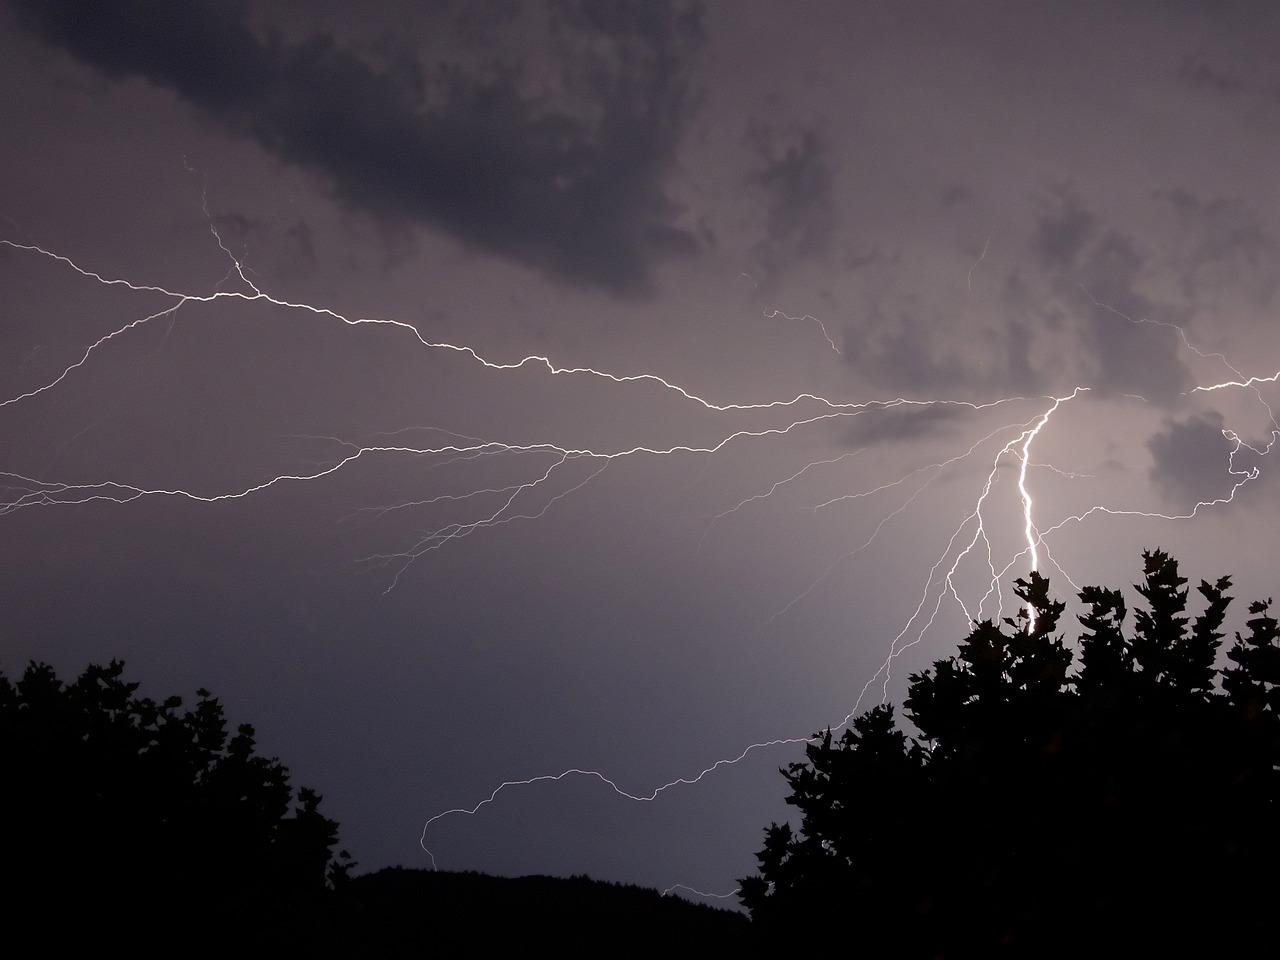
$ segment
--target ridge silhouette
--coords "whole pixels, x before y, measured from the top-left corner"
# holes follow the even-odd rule
[[[327,956],[468,955],[481,950],[542,945],[565,951],[655,952],[677,946],[749,950],[750,923],[745,915],[660,895],[658,891],[573,877],[506,877],[392,868],[355,877],[346,851],[335,855],[339,825],[319,812],[320,796],[309,788],[292,789],[286,766],[257,754],[251,725],[229,731],[221,703],[204,689],[188,710],[177,696],[159,702],[140,696],[118,660],[63,683],[48,664],[31,663],[15,683],[0,672],[0,820],[4,833],[3,931],[0,941],[15,956],[46,956],[79,946],[86,954],[114,947],[221,956],[270,949]]]
[[[1144,579],[1134,587],[1145,603],[1126,633],[1126,602],[1120,590],[1084,588],[1078,661],[1055,632],[1066,605],[1050,598],[1047,579],[1034,572],[1014,588],[1025,605],[1015,618],[976,623],[956,654],[911,677],[905,710],[914,734],[899,729],[892,706],[878,706],[861,715],[837,738],[829,729],[805,750],[807,759],[783,770],[800,824],[771,824],[757,857],[760,872],[742,880],[740,896],[762,938],[777,949],[795,949],[814,926],[847,934],[850,948],[870,956],[919,957],[1053,956],[1089,949],[1108,955],[1241,955],[1274,950],[1274,910],[1280,888],[1277,771],[1280,760],[1280,643],[1268,601],[1251,604],[1245,634],[1237,634],[1225,670],[1216,669],[1231,585],[1228,577],[1196,587],[1204,605],[1193,621],[1187,614],[1188,589],[1175,560],[1158,550],[1144,552]]]

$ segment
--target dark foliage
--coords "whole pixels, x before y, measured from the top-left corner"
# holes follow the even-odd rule
[[[189,710],[177,696],[159,702],[137,695],[137,684],[124,681],[122,662],[90,667],[72,683],[62,683],[48,665],[31,664],[15,684],[0,673],[0,760],[5,780],[0,805],[10,917],[23,918],[22,930],[37,931],[46,923],[51,945],[71,938],[103,944],[161,940],[187,952],[222,942],[294,941],[298,929],[306,929],[349,869],[346,854],[334,857],[338,825],[319,812],[320,795],[304,787],[294,792],[282,763],[255,754],[254,728],[243,724],[230,734],[220,702],[203,689]]]
[[[1055,633],[1065,605],[1050,599],[1047,580],[1034,573],[1015,587],[1025,606],[1014,620],[977,622],[954,656],[911,678],[905,709],[917,732],[913,738],[898,729],[891,706],[870,709],[838,737],[828,731],[807,747],[807,761],[784,769],[800,829],[774,824],[766,832],[759,873],[742,881],[741,897],[763,934],[782,946],[800,944],[814,929],[838,930],[851,949],[876,957],[1044,956],[1093,949],[1107,955],[1270,954],[1279,884],[1280,633],[1266,603],[1252,604],[1246,631],[1226,654],[1232,666],[1216,670],[1231,580],[1199,583],[1203,612],[1188,619],[1186,582],[1172,558],[1155,550],[1145,554],[1144,580],[1135,587],[1145,603],[1125,632],[1126,604],[1120,590],[1084,589],[1078,661]]]
[[[279,761],[256,755],[252,726],[229,732],[221,704],[204,689],[188,710],[176,696],[158,703],[140,695],[115,663],[90,667],[75,682],[63,683],[47,665],[32,664],[15,684],[0,673],[0,820],[4,833],[4,944],[22,955],[104,954],[125,948],[185,955],[254,955],[260,950],[323,956],[471,955],[492,947],[527,949],[532,943],[575,952],[654,953],[679,945],[748,951],[750,924],[744,915],[662,896],[656,891],[577,878],[526,877],[515,879],[469,874],[392,869],[353,878],[346,853],[334,856],[338,825],[319,812],[320,797],[312,790],[291,788],[288,771]]]

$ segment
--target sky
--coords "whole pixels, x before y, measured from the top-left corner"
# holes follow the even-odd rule
[[[1194,583],[1231,573],[1241,601],[1272,594],[1277,487],[1269,480],[1279,370],[1280,76],[1275,5],[1246,2],[480,2],[81,4],[5,0],[0,14],[0,526],[0,667],[12,674],[34,657],[68,674],[116,656],[152,696],[210,687],[323,801],[363,870],[392,865],[595,877],[721,895],[753,868],[765,825],[788,816],[780,767],[803,758],[802,739],[884,699],[900,703],[910,674],[951,653],[971,620],[1015,613],[1011,582],[1037,565],[1058,591],[1135,582],[1143,548],[1170,549]]]

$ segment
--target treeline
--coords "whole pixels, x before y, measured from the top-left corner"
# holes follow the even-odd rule
[[[176,696],[159,702],[138,694],[138,684],[125,680],[123,664],[115,660],[63,683],[48,665],[31,664],[15,682],[0,673],[0,821],[4,831],[3,940],[21,956],[142,949],[201,956],[268,949],[332,956],[463,955],[494,949],[541,947],[575,953],[659,951],[672,947],[747,947],[749,923],[745,915],[698,905],[650,890],[577,878],[502,878],[473,874],[391,869],[354,877],[351,857],[337,849],[338,823],[320,813],[320,795],[305,787],[294,789],[286,766],[257,753],[252,726],[229,728],[221,703],[204,689],[189,708]]]
[[[784,775],[797,821],[767,828],[757,873],[740,881],[747,916],[585,878],[504,878],[393,869],[357,877],[316,791],[294,787],[283,764],[257,754],[252,726],[230,729],[220,701],[202,689],[193,704],[142,697],[116,661],[63,683],[47,665],[32,664],[14,681],[0,673],[0,823],[5,831],[6,935],[10,944],[34,942],[47,954],[68,948],[156,948],[198,954],[264,948],[331,955],[373,956],[434,950],[448,955],[531,944],[576,953],[635,953],[703,948],[736,953],[815,951],[827,944],[867,957],[1053,956],[1092,950],[1108,955],[1272,955],[1280,880],[1280,630],[1267,602],[1256,602],[1222,658],[1231,580],[1200,581],[1195,613],[1176,560],[1157,550],[1146,554],[1133,622],[1122,591],[1092,586],[1080,591],[1082,632],[1073,651],[1058,630],[1065,608],[1037,573],[1014,585],[1024,607],[1012,618],[975,624],[954,655],[911,677],[903,728],[890,705],[874,707],[841,732],[823,731]]]
[[[1024,606],[1015,618],[976,623],[956,654],[911,677],[904,709],[913,729],[901,730],[890,705],[870,709],[838,736],[827,730],[807,750],[807,759],[784,770],[800,824],[774,824],[766,832],[757,874],[742,880],[742,898],[759,928],[779,946],[796,942],[806,924],[835,925],[870,956],[1039,956],[1088,950],[1147,957],[1161,951],[1233,956],[1274,949],[1276,896],[1280,891],[1277,771],[1280,760],[1280,641],[1268,601],[1251,604],[1247,622],[1218,667],[1231,580],[1199,583],[1200,611],[1190,618],[1186,583],[1174,559],[1157,550],[1144,554],[1144,579],[1134,587],[1144,602],[1129,626],[1122,591],[1089,586],[1078,595],[1085,608],[1077,657],[1057,633],[1064,605],[1050,597],[1047,580],[1035,573],[1015,585]]]

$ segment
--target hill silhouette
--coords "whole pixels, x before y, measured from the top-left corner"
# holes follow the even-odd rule
[[[697,904],[642,887],[597,881],[584,876],[565,878],[534,876],[510,878],[480,874],[391,868],[357,877],[343,887],[339,899],[342,948],[356,955],[379,956],[398,949],[444,950],[450,953],[505,947],[539,948],[579,955],[644,952],[665,953],[695,949],[750,951],[751,923],[744,914]]]
[[[31,663],[15,683],[0,672],[0,818],[4,841],[6,940],[31,949],[103,948],[109,945],[203,954],[266,947],[331,955],[374,957],[433,950],[454,954],[535,944],[578,952],[668,950],[674,945],[745,948],[750,926],[746,915],[660,895],[659,891],[580,878],[505,877],[394,868],[355,877],[346,852],[335,854],[339,825],[322,814],[316,791],[291,787],[289,771],[278,759],[259,756],[250,724],[229,731],[221,702],[205,689],[186,710],[178,696],[155,702],[124,678],[124,664],[114,660],[65,683],[45,664]]]

